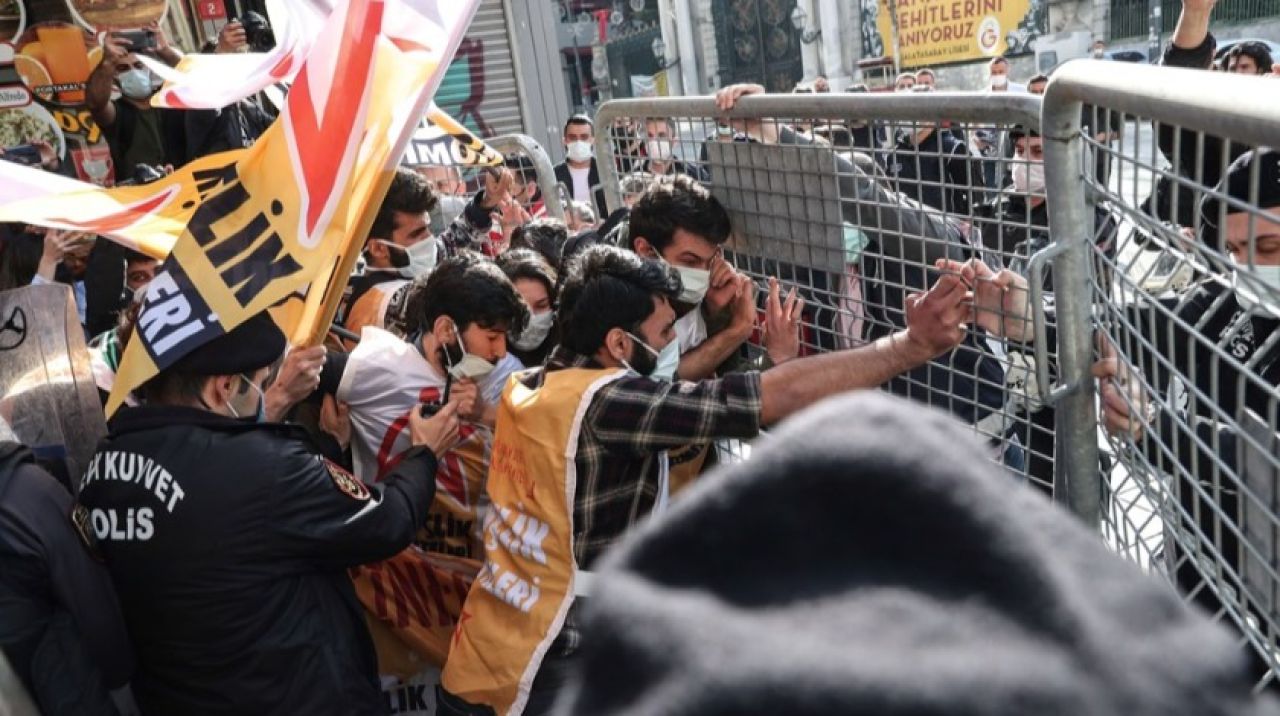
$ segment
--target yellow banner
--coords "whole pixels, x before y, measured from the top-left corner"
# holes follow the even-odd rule
[[[1047,13],[1040,0],[878,0],[874,23],[885,56],[893,56],[892,7],[897,12],[900,67],[909,68],[988,58],[1001,54],[1012,54],[1031,51],[1031,41],[1043,31]],[[868,22],[864,11],[863,25]]]
[[[195,348],[234,328],[246,319],[305,291],[304,306],[273,314],[296,344],[316,342],[331,319],[341,292],[413,128],[408,117],[421,117],[478,2],[437,5],[432,15],[448,14],[452,21],[437,26],[418,13],[417,3],[377,0],[350,0],[333,14],[297,77],[280,118],[248,150],[209,157],[147,188],[154,196],[166,196],[162,211],[185,226],[162,270],[147,290],[136,333],[123,358],[107,410],[113,412],[124,396]]]

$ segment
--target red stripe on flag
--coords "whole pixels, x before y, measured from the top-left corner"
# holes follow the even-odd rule
[[[384,4],[381,0],[352,0],[349,5],[341,44],[322,119],[317,125],[315,108],[319,105],[310,81],[311,73],[319,68],[304,67],[289,95],[287,117],[295,142],[296,160],[301,171],[302,191],[306,201],[305,231],[308,236],[313,236],[323,214],[338,188],[339,172],[347,139],[361,131],[356,126],[367,84],[370,80],[376,41],[380,34]],[[336,151],[324,151],[336,144],[341,148]]]
[[[172,186],[157,194],[126,207],[122,211],[87,221],[78,221],[62,218],[51,218],[50,221],[98,233],[111,233],[122,229],[135,223],[164,206],[179,192],[179,187]]]

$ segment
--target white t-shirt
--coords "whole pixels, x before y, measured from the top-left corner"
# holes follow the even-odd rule
[[[687,353],[702,344],[708,338],[707,329],[700,305],[676,321],[674,327],[679,343],[681,354]]]
[[[574,200],[588,203],[592,203],[591,189],[589,181],[590,170],[590,166],[580,169],[569,165],[569,170],[573,184],[572,190]]]
[[[384,466],[412,446],[407,423],[408,411],[421,402],[438,400],[446,380],[421,354],[415,346],[380,328],[369,326],[363,329],[360,342],[350,356],[335,397],[350,406],[350,418],[353,430],[352,449],[356,474],[367,483],[376,483]],[[509,353],[480,386],[485,401],[490,404],[496,403],[510,375],[524,367],[518,359]],[[487,429],[477,425],[476,435],[487,443],[491,438]],[[462,448],[472,438],[467,438],[455,450]]]

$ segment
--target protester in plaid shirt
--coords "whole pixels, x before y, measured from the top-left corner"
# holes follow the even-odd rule
[[[911,297],[906,308],[908,328],[861,348],[793,360],[763,372],[745,372],[697,382],[672,381],[679,358],[672,303],[681,293],[680,275],[665,262],[644,258],[618,247],[598,245],[571,260],[561,291],[556,323],[561,327],[560,342],[544,368],[521,374],[519,378],[530,389],[540,387],[549,373],[569,368],[626,369],[629,374],[597,390],[585,411],[574,456],[576,477],[572,524],[574,556],[577,570],[590,570],[600,555],[643,518],[666,505],[665,451],[694,441],[755,437],[761,429],[828,396],[849,390],[874,387],[955,347],[963,338],[972,295],[956,275],[943,276],[928,293]],[[524,714],[537,714],[549,709],[579,643],[576,607],[571,607],[564,625],[537,672]],[[444,692],[441,713],[487,713]]]

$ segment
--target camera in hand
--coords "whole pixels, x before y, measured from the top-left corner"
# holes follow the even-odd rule
[[[145,164],[136,164],[132,176],[116,182],[116,186],[135,186],[148,184],[164,177],[165,173],[158,167]]]
[[[3,153],[0,158],[20,165],[37,167],[42,165],[42,161],[39,148],[33,145],[25,144],[9,148],[3,149]]]
[[[117,36],[128,42],[132,51],[137,52],[149,51],[156,49],[157,45],[156,35],[154,31],[148,30],[118,31]]]
[[[276,43],[273,32],[266,18],[257,12],[247,11],[240,20],[242,27],[244,28],[249,49],[254,52],[267,52],[274,48]]]

